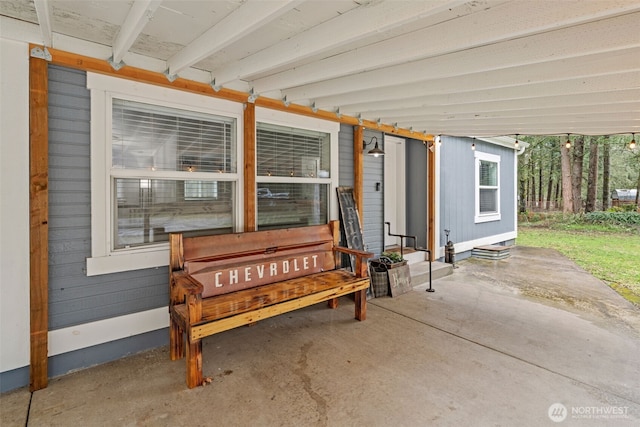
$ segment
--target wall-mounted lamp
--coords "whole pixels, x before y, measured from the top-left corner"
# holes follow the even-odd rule
[[[565,144],[565,146],[567,149],[571,148],[571,142],[569,138],[570,138],[570,134],[567,134],[567,140]]]
[[[363,141],[363,149],[366,149],[367,146],[372,144],[375,139],[375,145],[373,149],[369,150],[367,154],[376,157],[378,157],[385,154],[383,150],[379,148],[379,146],[377,141],[377,137],[373,136],[368,144],[366,141]]]
[[[629,145],[630,150],[631,149],[635,149],[636,147],[635,134],[632,134],[632,139]]]
[[[475,136],[473,139],[473,142],[471,146],[471,150],[474,151],[476,150],[475,140]]]
[[[515,137],[515,141],[514,146],[515,148],[519,148],[519,143],[518,138],[519,134],[516,134]]]

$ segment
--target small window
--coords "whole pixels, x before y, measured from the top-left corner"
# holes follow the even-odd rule
[[[476,152],[475,155],[476,207],[475,212],[475,223],[500,220],[500,191],[499,187],[500,177],[500,156],[480,152]]]
[[[329,193],[331,186],[331,134],[323,132],[257,122],[257,221],[259,230],[326,224],[329,219]]]

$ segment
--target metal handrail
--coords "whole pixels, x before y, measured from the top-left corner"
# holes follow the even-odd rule
[[[391,233],[391,229],[390,222],[385,222],[388,228],[388,235],[394,237],[400,237],[400,251],[401,257],[405,258],[403,254],[404,240],[405,238],[409,238],[413,239],[413,249],[417,251],[425,252],[428,254],[429,270],[429,288],[425,291],[430,292],[436,292],[432,287],[432,259],[431,252],[429,249],[417,247],[417,236],[395,234]]]

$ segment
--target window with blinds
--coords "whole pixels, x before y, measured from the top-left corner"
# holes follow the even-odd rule
[[[113,249],[123,249],[167,242],[169,232],[206,233],[220,233],[233,231],[234,217],[234,200],[237,165],[236,154],[236,120],[231,118],[114,98],[112,104],[111,176],[114,218],[113,223]]]
[[[328,222],[328,197],[331,181],[331,135],[327,133],[257,122],[256,148],[257,174],[257,223],[260,230],[323,224]]]
[[[476,222],[482,222],[500,220],[500,204],[499,173],[500,157],[495,155],[480,152],[476,152],[475,156],[476,168],[476,213],[475,218]]]
[[[498,164],[494,162],[480,160],[479,181],[480,181],[479,196],[479,209],[481,214],[488,213],[494,213],[498,211],[497,196],[498,192],[497,175]]]

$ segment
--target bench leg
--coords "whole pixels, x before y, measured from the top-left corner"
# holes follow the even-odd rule
[[[195,342],[188,342],[186,352],[186,381],[188,388],[193,388],[202,385],[203,381],[202,360],[202,340],[198,340]]]
[[[355,292],[355,318],[360,321],[366,320],[366,306],[367,302],[366,295],[366,289],[358,291]]]
[[[180,359],[184,357],[184,343],[183,332],[175,321],[172,318],[170,321],[170,356],[171,360],[176,360]]]
[[[338,307],[338,298],[333,298],[329,300],[328,301],[328,307],[332,309],[334,309]]]

